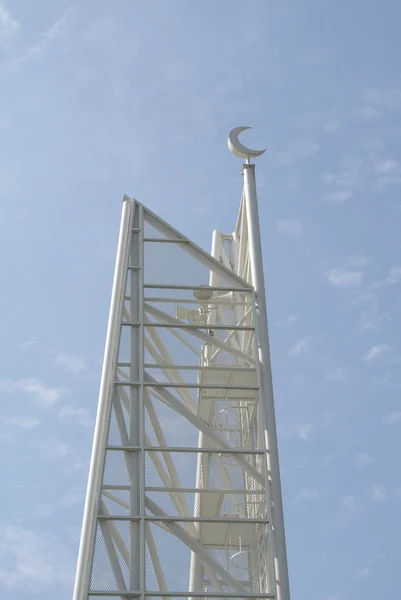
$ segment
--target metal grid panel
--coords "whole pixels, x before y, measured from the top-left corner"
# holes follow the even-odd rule
[[[97,522],[94,552],[90,584],[90,591],[95,592],[98,590],[120,590],[122,591],[130,589],[130,571],[126,555],[124,555],[124,548],[126,553],[130,547],[133,536],[139,537],[139,524],[126,521],[110,520],[103,520]]]
[[[218,524],[205,522],[195,525],[191,523],[155,521],[149,524],[153,540],[158,551],[157,560],[162,570],[167,591],[188,591],[188,577],[193,551],[201,548],[199,557],[205,571],[205,575],[209,580],[207,584],[209,593],[221,591],[213,588],[218,580],[227,593],[240,591],[233,580],[236,580],[249,593],[270,593],[268,589],[260,590],[260,566],[266,562],[267,548],[258,534],[258,530],[266,529],[267,525],[251,523],[222,523]],[[159,582],[151,554],[148,549],[145,565],[147,590],[158,589]],[[217,572],[217,580],[212,576]]]

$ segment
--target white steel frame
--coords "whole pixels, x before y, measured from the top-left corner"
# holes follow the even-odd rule
[[[141,204],[125,195],[124,200],[96,424],[73,600],[125,598],[257,598],[290,600],[271,374],[263,270],[253,164],[244,164],[244,189],[235,233],[213,232],[212,255],[206,253]],[[145,280],[147,249],[161,244],[179,249],[209,271],[208,281],[192,281],[182,284]],[[185,567],[183,574],[174,565],[178,559]],[[146,237],[147,227],[154,235]]]

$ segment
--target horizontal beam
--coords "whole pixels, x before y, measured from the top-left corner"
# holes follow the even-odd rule
[[[205,289],[208,291],[220,291],[228,293],[233,292],[249,294],[253,291],[253,288],[249,287],[248,288],[244,287],[240,288],[240,287],[210,286],[204,287],[206,286],[175,285],[173,284],[164,284],[146,283],[142,286],[146,289],[154,289],[189,290],[189,291],[196,290],[205,291]]]
[[[236,385],[214,384],[188,383],[155,382],[144,382],[143,385],[147,387],[156,388],[156,387],[169,388],[177,388],[200,389],[206,389],[237,390],[246,390],[257,391],[259,386]],[[115,381],[113,385],[119,386],[136,387],[140,385],[140,382],[120,381]]]
[[[231,489],[223,488],[215,489],[217,488],[182,488],[170,487],[166,488],[153,486],[155,487],[145,487],[145,492],[153,492],[168,493],[172,492],[179,493],[215,494],[224,495],[265,495],[266,491],[264,489],[260,490]],[[130,489],[128,485],[126,489]]]
[[[230,592],[224,593],[213,592],[213,596],[210,592],[194,592],[156,591],[152,591],[148,590],[144,597],[150,600],[153,598],[166,597],[172,598],[176,597],[181,598],[205,598],[209,600],[218,599],[226,599],[236,598],[240,600],[244,600],[244,594],[234,593]],[[139,591],[129,591],[123,590],[119,591],[91,590],[89,592],[89,596],[112,596],[125,598],[138,597],[141,595]],[[276,596],[273,594],[260,594],[250,593],[246,592],[246,600],[254,599],[267,600],[275,600]]]
[[[210,366],[170,364],[159,364],[145,363],[143,368],[170,370],[168,369],[183,370],[208,371],[228,371],[232,372],[243,373],[256,372],[256,369],[252,367],[244,367],[237,365],[218,365]],[[128,367],[132,364],[128,362],[126,363],[118,363],[118,366],[124,366]]]
[[[253,331],[256,329],[252,326],[223,325],[221,325],[210,323],[202,325],[188,324],[177,324],[149,322],[144,322],[144,326],[147,327],[171,328],[176,329],[205,329],[237,331]],[[122,321],[122,325],[132,325],[136,326],[139,323],[123,322]]]
[[[171,303],[192,304],[203,305],[207,304],[208,308],[212,308],[215,306],[235,306],[233,305],[251,306],[251,300],[246,300],[242,301],[236,300],[229,300],[214,298],[210,300],[205,301],[193,299],[175,298],[144,297],[144,302],[152,302]],[[130,297],[126,296],[127,301]]]
[[[143,238],[144,243],[145,242],[162,243],[186,244],[190,244],[189,240],[178,239],[174,239],[156,238],[146,237],[148,238]]]
[[[144,519],[149,522],[174,522],[178,524],[187,522],[190,523],[194,522],[207,523],[236,523],[253,524],[268,524],[268,519],[242,518],[237,517],[234,515],[230,515],[224,518],[220,517],[193,517],[171,516],[145,515]],[[141,518],[140,516],[123,515],[114,515],[108,514],[106,515],[98,514],[97,519],[104,521],[121,521],[140,522]]]
[[[264,455],[264,450],[246,449],[241,449],[223,450],[219,448],[171,447],[148,446],[143,449],[147,452],[160,452],[183,453],[215,454],[219,454],[220,456],[233,454],[234,455],[240,454],[253,455]],[[122,451],[137,452],[141,450],[141,448],[137,446],[125,445],[107,445],[105,449],[113,451],[117,450]]]

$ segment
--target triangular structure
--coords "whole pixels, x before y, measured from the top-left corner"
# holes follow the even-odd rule
[[[288,600],[279,578],[280,562],[275,529],[272,483],[279,489],[278,468],[269,428],[275,428],[263,397],[268,393],[260,357],[260,304],[255,293],[249,248],[246,202],[242,200],[237,229],[231,236],[214,231],[212,257],[137,201],[124,196],[124,201],[97,417],[74,596],[74,600],[194,598],[266,598]]]

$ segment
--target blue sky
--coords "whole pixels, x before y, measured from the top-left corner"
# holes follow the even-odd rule
[[[401,484],[398,460],[401,450],[400,366],[401,266],[400,240],[401,202],[401,77],[398,69],[400,6],[395,0],[343,0],[187,2],[183,0],[135,2],[89,0],[72,4],[63,0],[0,0],[0,248],[3,272],[0,395],[0,470],[2,483],[0,533],[0,595],[10,600],[71,598],[100,373],[122,196],[124,192],[138,199],[200,245],[209,250],[212,228],[233,231],[241,190],[240,163],[226,148],[227,131],[240,124],[255,128],[242,136],[245,144],[268,149],[257,162],[257,170],[292,596],[312,600],[367,600],[392,596],[400,586]]]

